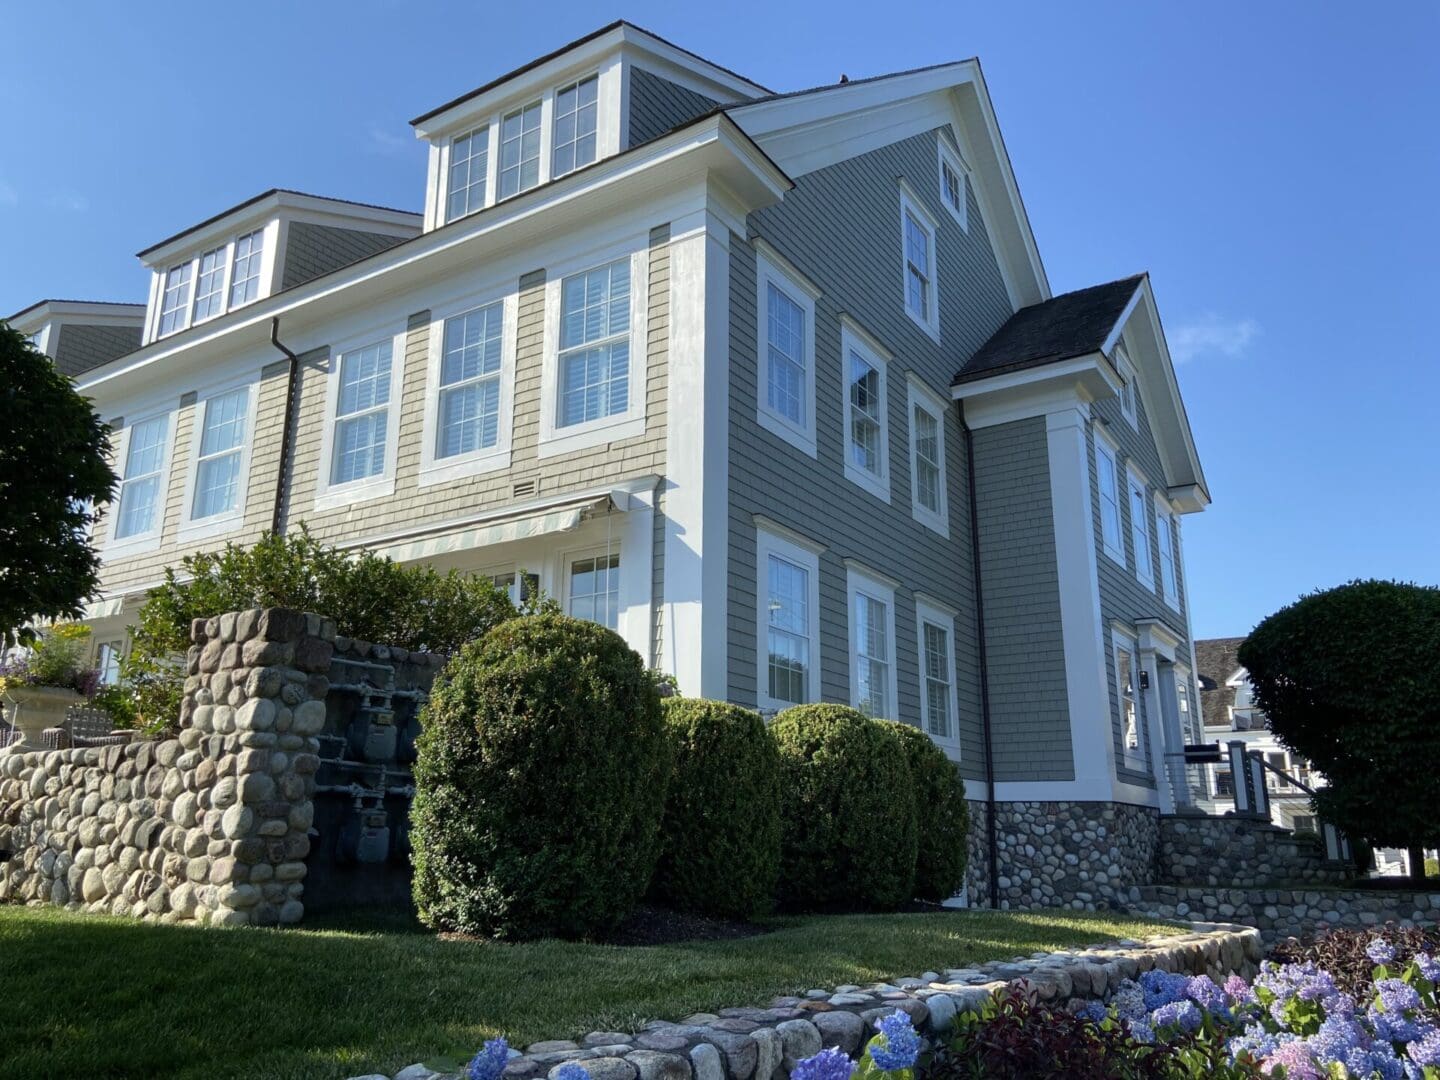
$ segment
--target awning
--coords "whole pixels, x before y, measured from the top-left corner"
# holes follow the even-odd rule
[[[467,550],[573,530],[578,527],[587,512],[612,506],[609,494],[598,497],[589,496],[582,502],[558,506],[534,513],[476,525],[439,534],[371,548],[374,553],[401,564]]]
[[[85,608],[84,619],[88,621],[94,621],[118,615],[122,612],[125,598],[121,596],[103,600],[98,600],[88,603]]]

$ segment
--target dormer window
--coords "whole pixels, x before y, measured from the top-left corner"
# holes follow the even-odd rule
[[[193,267],[194,263],[188,261],[170,269],[166,275],[163,292],[158,332],[159,336],[164,336],[183,328],[186,324],[186,315],[189,304]]]
[[[201,254],[192,322],[198,322],[221,313],[223,306],[224,278],[226,246],[222,246]]]
[[[264,230],[260,229],[239,237],[236,242],[231,277],[232,281],[230,303],[232,308],[251,302],[258,296],[263,252]]]
[[[485,205],[490,128],[486,125],[453,139],[450,152],[447,222],[480,210]]]
[[[502,121],[498,197],[504,199],[536,186],[540,183],[541,127],[542,103],[538,100],[506,115]]]
[[[561,88],[556,92],[552,164],[552,179],[594,162],[597,153],[598,75],[593,75]]]

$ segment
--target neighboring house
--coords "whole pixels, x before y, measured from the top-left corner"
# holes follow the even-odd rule
[[[319,540],[489,576],[517,592],[535,581],[572,613],[611,625],[652,665],[677,675],[682,691],[769,710],[825,699],[920,725],[957,760],[975,800],[993,799],[1006,829],[1037,829],[1022,803],[1083,823],[1107,814],[1147,822],[1174,802],[1166,755],[1198,736],[1181,520],[1210,502],[1147,275],[1052,295],[977,60],[779,94],[629,24],[618,22],[427,112],[413,123],[430,150],[422,214],[274,190],[141,252],[152,279],[139,348],[80,374],[80,385],[116,429],[121,492],[98,528],[107,598],[91,612],[98,640],[114,652],[146,591],[185,553],[305,523]]]

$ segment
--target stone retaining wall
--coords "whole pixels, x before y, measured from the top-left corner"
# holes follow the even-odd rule
[[[1154,968],[1189,974],[1208,974],[1218,982],[1234,972],[1250,979],[1257,970],[1263,951],[1258,933],[1244,926],[1197,926],[1192,933],[986,963],[974,968],[933,971],[887,983],[808,990],[803,996],[775,998],[769,1008],[729,1008],[692,1015],[677,1023],[654,1021],[635,1034],[595,1031],[577,1041],[555,1040],[535,1043],[513,1056],[503,1075],[509,1080],[553,1080],[560,1066],[573,1061],[597,1080],[784,1080],[799,1061],[833,1045],[856,1057],[875,1031],[878,1020],[899,1009],[909,1014],[922,1036],[933,1038],[948,1029],[957,1012],[978,1008],[995,992],[1022,980],[1043,1002],[1105,999],[1120,982]],[[445,1076],[417,1063],[401,1071],[393,1080],[434,1080]],[[391,1080],[379,1073],[351,1080]]]
[[[1394,921],[1407,925],[1440,923],[1440,894],[1390,890],[1293,889],[1269,887],[1243,888],[1222,888],[1195,886],[1150,886],[1133,889],[1129,907],[1136,913],[1167,919],[1208,918],[1231,919],[1256,927],[1267,945],[1291,936],[1306,937],[1325,927],[1359,928]]]
[[[1160,818],[1159,877],[1154,880],[1178,884],[1244,888],[1273,884],[1339,884],[1354,876],[1353,869],[1327,863],[1319,844],[1296,838],[1294,833],[1263,822],[1234,817],[1173,816]]]
[[[232,613],[193,624],[178,737],[115,746],[0,755],[0,851],[10,856],[0,863],[0,900],[48,903],[166,922],[193,921],[215,925],[295,923],[301,919],[318,744],[335,633],[334,623],[312,614],[277,608]]]

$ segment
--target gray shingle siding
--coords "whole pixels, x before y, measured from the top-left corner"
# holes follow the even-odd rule
[[[718,105],[716,101],[641,68],[632,66],[630,71],[629,102],[629,146],[633,147],[655,138],[686,122],[710,111]]]
[[[827,548],[820,558],[820,698],[848,702],[851,698],[846,556],[897,580],[895,615],[899,719],[918,724],[920,711],[914,592],[920,589],[959,610],[954,629],[963,771],[969,778],[983,775],[965,459],[956,409],[946,409],[944,430],[950,535],[947,540],[912,518],[907,371],[944,398],[955,369],[1010,315],[1012,310],[973,195],[967,233],[941,208],[935,132],[929,132],[803,176],[780,204],[750,216],[749,231],[771,244],[823,291],[816,304],[815,348],[818,461],[757,424],[756,255],[751,243],[732,236],[730,266],[730,359],[729,694],[733,701],[752,706],[757,702],[756,513],[773,519]],[[849,315],[890,351],[887,403],[891,501],[888,506],[844,476],[840,355],[841,311]],[[919,195],[939,224],[937,272],[943,345],[937,345],[903,309],[899,176]]]
[[[72,324],[64,324],[59,327],[54,354],[55,367],[65,375],[76,376],[138,349],[141,345],[142,331],[140,327]]]
[[[1036,417],[975,431],[976,489],[987,634],[987,656],[997,781],[1072,780],[1074,775],[1045,417]]]
[[[301,222],[290,222],[285,248],[285,261],[281,288],[291,288],[324,274],[351,264],[377,252],[390,248],[403,241],[405,237],[388,235]]]

